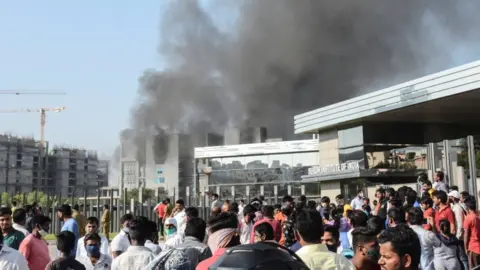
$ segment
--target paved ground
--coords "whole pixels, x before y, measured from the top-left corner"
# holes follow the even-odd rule
[[[53,244],[49,244],[49,251],[50,257],[52,260],[56,258],[57,256],[57,250],[55,245]]]

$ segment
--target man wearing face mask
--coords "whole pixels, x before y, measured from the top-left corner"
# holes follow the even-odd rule
[[[352,262],[355,266],[357,270],[380,270],[381,268],[378,264],[379,256],[379,246],[377,242],[377,236],[376,232],[365,227],[359,227],[352,232],[353,242],[354,257],[352,258]]]
[[[178,233],[177,220],[174,218],[167,218],[165,222],[165,228],[166,238],[164,247],[163,250],[175,248],[181,244],[183,243],[183,237],[182,235]]]
[[[51,221],[50,218],[42,215],[38,215],[33,218],[33,228],[32,233],[27,236],[22,242],[19,248],[19,252],[27,259],[29,270],[44,270],[47,265],[50,261],[49,251],[48,246],[43,237],[45,237],[48,233]]]
[[[109,242],[107,238],[99,233],[99,220],[95,217],[90,217],[86,219],[86,223],[85,230],[87,234],[89,234],[98,233],[101,239],[101,244],[100,249],[101,253],[110,256],[110,253]],[[84,243],[85,241],[84,237],[83,237],[78,240],[77,244],[77,248],[76,257],[80,257],[81,255],[85,255],[86,257],[86,251]]]
[[[101,253],[100,249],[101,243],[101,239],[100,235],[94,232],[88,234],[83,237],[84,242],[83,245],[87,253],[81,255],[75,259],[83,264],[87,270],[111,270],[112,261],[111,257],[107,255]]]
[[[124,252],[130,247],[130,242],[128,236],[130,224],[131,222],[134,218],[132,214],[126,214],[120,219],[120,223],[122,227],[121,231],[115,237],[112,241],[110,246],[112,253],[112,257],[115,258],[117,257]]]

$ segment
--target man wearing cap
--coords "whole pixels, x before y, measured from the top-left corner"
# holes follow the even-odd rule
[[[57,215],[62,222],[63,220],[63,225],[61,229],[61,233],[63,231],[68,231],[72,232],[75,236],[74,245],[75,243],[74,249],[70,252],[70,256],[75,257],[76,254],[77,242],[79,238],[79,228],[77,223],[73,217],[72,219],[72,208],[67,204],[63,204],[63,205],[59,207],[57,211]]]
[[[164,249],[170,249],[175,248],[181,244],[183,243],[183,239],[182,235],[177,232],[178,228],[176,219],[172,217],[173,218],[167,218],[165,222],[165,229],[166,237]]]
[[[458,239],[463,239],[463,225],[465,213],[461,205],[460,204],[460,194],[457,190],[453,190],[448,193],[448,194],[451,204],[451,208],[454,214],[455,220],[456,231],[456,235]]]

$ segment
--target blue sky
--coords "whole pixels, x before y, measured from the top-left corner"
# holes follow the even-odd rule
[[[118,132],[129,125],[129,111],[135,99],[138,86],[137,77],[147,68],[162,68],[161,57],[155,52],[159,37],[158,28],[161,12],[168,0],[144,0],[140,1],[120,0],[95,0],[71,1],[57,0],[41,1],[36,0],[0,1],[0,90],[46,90],[67,92],[67,96],[20,96],[0,95],[0,110],[9,109],[66,106],[66,110],[57,114],[47,114],[46,139],[53,143],[95,149],[109,156],[118,142]],[[14,134],[39,138],[40,130],[39,114],[34,113],[22,113],[8,114],[0,113],[0,132],[10,132]],[[208,7],[208,1],[201,1]]]

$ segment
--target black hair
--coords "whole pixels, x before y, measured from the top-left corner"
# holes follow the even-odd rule
[[[303,240],[308,243],[320,243],[324,231],[322,217],[318,211],[308,210],[303,210],[305,211],[300,211],[296,213],[296,219],[294,227],[300,235]]]
[[[414,190],[412,189],[407,191],[406,196],[407,205],[412,206],[414,205],[417,199],[417,192]]]
[[[437,171],[436,173],[436,177],[437,175],[440,179],[440,181],[443,181],[444,179],[444,173],[441,171]]]
[[[1,207],[0,210],[0,216],[9,215],[11,216],[12,214],[12,212],[10,208],[6,207]]]
[[[337,207],[332,209],[330,215],[331,217],[334,221],[333,227],[334,227],[338,230],[340,227],[341,218],[343,218],[344,208],[343,206],[337,206]]]
[[[216,193],[212,194],[212,196],[213,197],[218,199],[219,197],[220,196]]]
[[[408,211],[408,223],[411,225],[422,225],[424,217],[423,214],[422,210],[419,209],[415,207],[411,207]]]
[[[244,200],[242,199],[239,201],[242,203],[244,203]]]
[[[12,204],[15,208],[17,206],[17,202],[16,201],[12,201]]]
[[[188,218],[194,218],[199,217],[199,212],[197,208],[195,207],[189,207],[185,209],[185,213]]]
[[[238,214],[239,210],[239,207],[238,203],[234,202],[233,201],[230,205],[230,209],[229,209],[230,211]]]
[[[434,207],[433,206],[433,200],[431,198],[427,197],[428,198],[424,198],[421,200],[421,204],[424,204],[428,206],[428,208]]]
[[[385,227],[384,219],[378,216],[372,216],[368,219],[367,224],[367,228],[373,231],[378,235]]]
[[[170,198],[165,198],[164,201],[166,203],[170,203]],[[217,196],[218,198],[218,195]]]
[[[432,196],[437,198],[438,199],[439,199],[442,204],[446,204],[448,200],[448,197],[446,192],[442,190],[437,190],[433,192]]]
[[[120,224],[122,224],[126,222],[127,221],[132,221],[134,218],[132,214],[126,214],[122,216],[120,220]]]
[[[390,197],[391,196],[395,196],[395,189],[394,189],[390,187],[386,189],[385,188],[385,193],[388,193]]]
[[[420,257],[421,251],[420,242],[418,236],[411,228],[406,225],[400,224],[400,225],[386,229],[378,236],[378,240],[379,244],[390,243],[394,252],[396,252],[401,259],[406,255],[409,255],[411,258],[411,269],[417,269],[420,262]]]
[[[351,215],[350,218],[350,222],[353,228],[359,227],[363,227],[367,226],[368,217],[366,213],[364,211],[360,210],[353,210]]]
[[[294,200],[291,196],[287,195],[283,197],[282,200],[283,203],[287,202],[291,202],[290,203],[294,201]]]
[[[281,206],[282,208],[281,204],[275,204],[274,206],[273,204],[274,210],[281,210]]]
[[[451,235],[451,233],[450,222],[448,220],[444,219],[443,219],[439,221],[439,226],[440,232],[446,235]]]
[[[385,192],[385,190],[381,187],[377,189],[376,188],[375,194],[378,193],[384,194]]]
[[[327,196],[325,196],[321,198],[321,203],[325,203],[330,204],[330,198]]]
[[[338,195],[334,198],[337,200],[345,199],[343,198],[345,197],[341,194]]]
[[[254,230],[260,234],[261,235],[265,235],[265,240],[274,240],[274,231],[272,226],[267,222],[263,222],[255,226]]]
[[[329,232],[335,240],[337,242],[341,241],[340,240],[340,234],[338,229],[331,225],[325,225],[324,228],[324,233]]]
[[[213,216],[209,219],[208,224],[207,224],[211,233],[214,233],[219,230],[229,228],[237,228],[238,226],[238,218],[236,214],[235,213],[227,212],[222,212],[217,215]]]
[[[358,246],[373,242],[376,242],[377,236],[377,232],[366,227],[356,227],[352,232],[352,248],[355,253],[356,251]]]
[[[453,190],[458,191],[459,190],[458,186],[454,185],[452,185],[451,187],[450,185],[450,190]]]
[[[78,204],[74,204],[72,208],[73,209],[79,211],[79,205]]]
[[[100,225],[99,221],[97,217],[91,216],[92,217],[88,217],[86,220],[86,224],[96,224],[96,226],[99,226]]]
[[[33,220],[33,224],[32,224],[33,226],[38,225],[43,225],[48,222],[51,222],[51,219],[47,216],[41,215],[37,215],[32,218]]]
[[[477,207],[477,206],[476,202],[475,197],[472,196],[468,196],[467,199],[466,197],[464,203],[468,210],[475,211],[476,211]]]
[[[430,187],[432,187],[432,182],[428,180],[423,181],[423,184],[425,184]]]
[[[307,208],[311,210],[315,210],[316,209],[316,205],[317,203],[315,201],[311,200],[307,202]]]
[[[150,223],[150,230],[152,233],[153,234],[158,233],[158,225],[157,223],[153,221],[149,221]]]
[[[186,224],[185,232],[185,236],[189,236],[197,238],[199,241],[203,242],[205,238],[206,223],[203,219],[196,217],[189,219]]]
[[[358,195],[359,194],[364,191],[362,189],[358,189],[356,194]]]
[[[306,203],[307,201],[307,197],[305,195],[301,195],[300,197],[299,195],[299,201],[302,202]]]
[[[101,238],[99,234],[97,233],[89,233],[91,234],[86,234],[84,238],[84,243],[86,246],[87,241],[92,240],[98,241],[97,242],[100,247],[101,243]]]
[[[395,207],[388,210],[387,217],[391,219],[396,223],[394,224],[405,223],[405,211],[403,207]]]
[[[130,240],[134,240],[138,242],[143,244],[146,240],[150,238],[152,233],[151,230],[150,225],[151,227],[150,222],[146,217],[138,216],[132,220],[130,225],[129,236]]]
[[[465,198],[467,198],[469,196],[469,192],[467,191],[464,191],[460,192],[460,195]]]
[[[17,209],[13,212],[13,222],[18,224],[26,221],[26,217],[27,213],[25,209],[21,208]]]
[[[176,202],[176,204],[185,205],[183,199],[178,199]]]
[[[273,218],[274,214],[274,210],[273,206],[269,205],[264,205],[266,206],[262,206],[262,211],[261,209],[262,214],[264,217]]]
[[[63,231],[56,235],[57,247],[58,250],[66,254],[70,254],[71,253],[75,246],[75,236],[72,232],[68,231]]]
[[[249,204],[245,206],[243,210],[243,216],[245,216],[255,213],[257,210],[253,205]]]
[[[109,205],[108,204],[104,204],[104,207],[105,209],[109,209]]]

